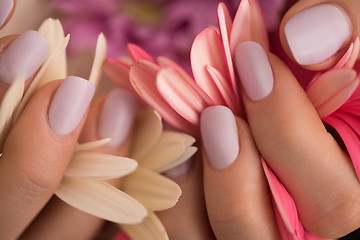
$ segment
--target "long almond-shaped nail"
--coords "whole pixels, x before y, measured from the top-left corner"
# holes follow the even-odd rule
[[[330,57],[343,47],[351,39],[351,23],[345,11],[334,5],[328,4],[323,4],[302,11],[293,16],[286,24],[284,30],[287,41],[291,51],[296,61],[302,65],[308,65],[320,63]]]
[[[1,54],[0,59],[0,80],[7,83],[11,84],[17,75],[25,72],[26,79],[30,78],[39,68],[46,58],[50,48],[49,43],[39,32],[31,30],[26,32],[22,34],[11,43],[5,51]]]
[[[0,28],[2,27],[8,18],[10,14],[11,13],[14,6],[14,0],[1,0],[0,3]]]
[[[270,94],[273,88],[274,84],[274,79],[272,69],[265,51],[259,44],[254,42],[249,41],[239,44],[235,51],[235,62],[236,66],[241,82],[246,94],[252,101],[256,101],[261,100]]]
[[[212,106],[207,108],[202,112],[200,120],[200,124],[201,134],[205,150],[208,157],[210,163],[213,168],[218,169],[223,169],[227,167],[233,163],[236,159],[238,155],[239,151],[239,147],[238,132],[236,121],[234,116],[230,109],[226,107],[222,106]]]
[[[100,117],[98,133],[101,138],[106,138],[110,137],[112,139],[108,146],[115,147],[121,145],[129,134],[131,129],[136,115],[137,109],[137,101],[134,95],[126,90],[120,89],[114,89],[108,96],[103,105],[102,112]]]
[[[70,133],[75,130],[81,120],[89,105],[93,96],[95,89],[94,84],[82,78],[73,76],[68,76],[60,86],[54,96],[49,109],[49,124],[53,131],[57,135],[66,135]]]

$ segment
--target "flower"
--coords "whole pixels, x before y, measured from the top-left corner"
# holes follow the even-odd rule
[[[61,182],[55,193],[62,200],[75,207],[88,213],[110,221],[125,223],[138,223],[147,215],[147,211],[143,205],[123,192],[113,187],[102,180],[123,176],[135,170],[138,164],[135,160],[110,155],[94,153],[90,151],[107,143],[109,140],[102,141],[84,144],[77,146],[71,162],[69,165]],[[67,74],[66,67],[66,57],[65,50],[70,36],[65,37],[61,24],[58,20],[48,19],[41,26],[39,31],[49,42],[50,46],[50,50],[47,58],[37,73],[37,74],[23,97],[25,77],[24,74],[17,76],[15,80],[6,93],[0,107],[0,147],[2,152],[5,140],[10,130],[32,94],[41,86],[50,81],[57,79],[65,78]],[[105,57],[106,46],[104,37],[100,35],[98,43],[98,48],[96,52],[93,66],[89,80],[96,84],[100,76],[102,63]]]
[[[192,145],[196,140],[189,135],[178,132],[163,130],[161,118],[153,109],[146,109],[140,118],[137,124],[130,157],[137,160],[139,165],[136,171],[124,177],[121,189],[140,202],[148,209],[148,216],[139,224],[126,225],[121,223],[120,227],[133,239],[152,239],[156,240],[168,238],[164,227],[154,212],[170,208],[175,205],[181,194],[181,189],[176,183],[161,174],[187,161],[198,149]]]

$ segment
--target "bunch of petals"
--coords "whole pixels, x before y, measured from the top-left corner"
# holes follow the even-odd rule
[[[102,180],[124,176],[135,170],[138,165],[136,161],[131,159],[109,155],[94,153],[93,150],[107,143],[109,139],[83,144],[77,146],[71,162],[68,167],[62,180],[55,193],[62,200],[75,207],[88,213],[107,220],[119,223],[138,223],[142,221],[147,214],[146,208],[140,203],[128,195]],[[66,78],[67,73],[66,62],[66,55],[65,50],[69,40],[69,36],[65,36],[59,20],[47,19],[38,30],[48,41],[50,45],[50,50],[48,55],[25,94],[24,93],[25,74],[18,75],[15,80],[6,93],[0,107],[0,150],[2,151],[7,135],[29,99],[34,92],[41,86],[52,80]],[[89,80],[96,84],[100,76],[102,63],[105,58],[106,45],[104,37],[100,35],[92,69]]]
[[[218,29],[208,28],[202,31],[194,40],[191,51],[191,63],[194,79],[177,64],[168,58],[160,57],[156,61],[140,47],[130,44],[127,48],[131,59],[107,59],[104,64],[104,71],[114,82],[123,87],[135,90],[144,101],[157,110],[162,117],[171,125],[194,136],[199,136],[199,117],[202,110],[211,105],[224,105],[228,107],[238,116],[244,117],[239,95],[239,81],[236,76],[232,58],[234,50],[239,43],[246,41],[254,41],[259,43],[265,50],[269,50],[268,37],[260,8],[255,0],[242,0],[233,22],[224,4],[220,3],[218,7]],[[306,92],[323,121],[331,126],[339,133],[349,153],[356,171],[360,179],[360,132],[359,113],[360,97],[359,80],[357,72],[352,69],[359,53],[359,42],[357,38],[349,47],[348,51],[333,68],[323,73],[318,73],[307,87]],[[283,239],[319,239],[305,230],[298,217],[296,207],[293,200],[284,187],[264,161],[263,165],[272,192],[274,207],[279,228]]]
[[[176,203],[181,194],[181,189],[177,184],[168,178],[161,174],[187,161],[198,149],[192,145],[196,140],[189,135],[183,133],[171,131],[163,131],[162,119],[153,109],[149,108],[140,116],[136,126],[130,157],[137,160],[139,165],[138,169],[124,178],[122,184],[122,189],[143,204],[148,209],[148,215],[141,223],[132,225],[126,224],[121,224],[120,227],[134,240],[140,239],[159,240],[168,238],[164,227],[154,212],[164,210],[173,207]]]

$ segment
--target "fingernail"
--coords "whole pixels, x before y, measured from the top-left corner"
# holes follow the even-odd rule
[[[134,95],[126,90],[120,89],[114,89],[108,96],[103,105],[99,123],[99,127],[98,132],[100,138],[111,138],[111,141],[108,145],[112,147],[116,147],[121,145],[128,136],[133,125],[137,110],[137,101]]]
[[[286,24],[284,30],[287,41],[294,57],[297,62],[302,65],[307,65],[320,63],[330,57],[343,47],[350,40],[351,34],[351,24],[348,16],[344,11],[334,5],[328,4],[323,4],[302,11],[293,16]]]
[[[193,162],[193,161],[192,157],[181,164],[169,170],[164,173],[167,177],[169,177],[173,179],[179,179],[184,177],[189,171]]]
[[[270,94],[273,88],[274,84],[274,79],[272,69],[265,51],[260,45],[254,42],[247,41],[249,42],[244,42],[238,45],[235,52],[235,62],[238,73],[243,87],[248,97],[253,101],[257,101],[261,100]]]
[[[239,150],[238,131],[235,118],[231,110],[226,107],[222,106],[213,106],[207,108],[202,112],[200,120],[200,124],[201,134],[205,150],[208,157],[210,163],[213,168],[218,169],[223,169],[227,167],[233,163],[238,156]]]
[[[3,0],[1,1],[0,2],[0,28],[2,27],[8,18],[14,6],[14,0]]]
[[[81,120],[89,105],[93,96],[95,88],[94,84],[82,78],[73,76],[68,76],[63,82],[58,89],[54,96],[51,104],[49,110],[49,123],[51,128],[56,135],[66,135],[70,133],[75,130]]]
[[[25,72],[26,79],[29,79],[39,68],[46,58],[50,47],[48,42],[39,32],[30,30],[24,33],[14,40],[9,46],[2,54],[0,57],[0,79],[4,82],[11,84],[17,75]]]

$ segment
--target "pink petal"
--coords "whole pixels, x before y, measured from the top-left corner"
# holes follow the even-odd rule
[[[350,44],[349,48],[342,58],[339,61],[334,67],[334,69],[343,68],[353,68],[358,56],[360,48],[360,43],[359,38],[355,38],[357,39],[352,43]]]
[[[306,90],[306,93],[316,109],[320,117],[322,118],[327,116],[336,110],[349,99],[359,85],[359,80],[356,76],[356,71],[349,69],[337,69],[335,70],[331,70],[321,75],[311,83]]]
[[[145,50],[138,46],[134,44],[127,44],[127,50],[129,54],[132,58],[134,62],[136,62],[140,60],[140,59],[149,61],[156,64],[156,62]]]
[[[110,59],[106,59],[103,65],[103,70],[107,77],[116,84],[120,87],[123,88],[130,90],[133,90],[132,85],[131,87],[129,76],[129,72],[130,68],[129,67],[118,60],[113,58],[108,58]]]
[[[160,67],[148,61],[144,60],[139,60],[139,62],[134,64],[130,69],[130,75],[131,83],[134,89],[143,99],[146,102],[152,107],[170,124],[179,129],[191,134],[198,135],[198,129],[193,126],[173,110],[165,101],[160,94],[156,86],[156,77],[157,73],[160,69]]]
[[[206,66],[211,66],[219,70],[224,77],[229,75],[228,71],[221,39],[219,35],[215,30],[211,28],[207,28],[200,33],[195,39],[192,46],[190,55],[191,59],[191,64],[194,76],[196,82],[207,94],[216,104],[221,105],[225,104],[224,100],[208,72],[206,70]]]
[[[207,70],[219,90],[225,101],[226,105],[227,106],[232,110],[234,114],[238,116],[242,116],[243,114],[241,110],[240,103],[241,102],[237,99],[235,97],[230,86],[227,83],[225,79],[218,70],[210,66],[207,66]]]
[[[235,49],[241,42],[248,41],[254,41],[260,44],[265,50],[269,51],[269,44],[266,27],[264,21],[262,14],[261,9],[256,0],[241,0],[240,4],[233,23],[230,40],[230,44],[232,55],[234,54]]]
[[[230,34],[232,26],[232,22],[230,14],[224,3],[220,3],[218,6],[218,23],[224,49],[225,55],[230,76],[231,85],[233,93],[235,96],[237,102],[240,102],[235,72],[233,64],[231,52],[230,47]]]
[[[199,125],[199,118],[201,113],[203,109],[210,105],[210,101],[207,97],[191,78],[190,76],[187,77],[175,68],[167,67],[160,70],[157,76],[157,82],[156,82],[159,92],[174,110],[194,125],[197,126]],[[206,99],[203,97],[206,96]]]

